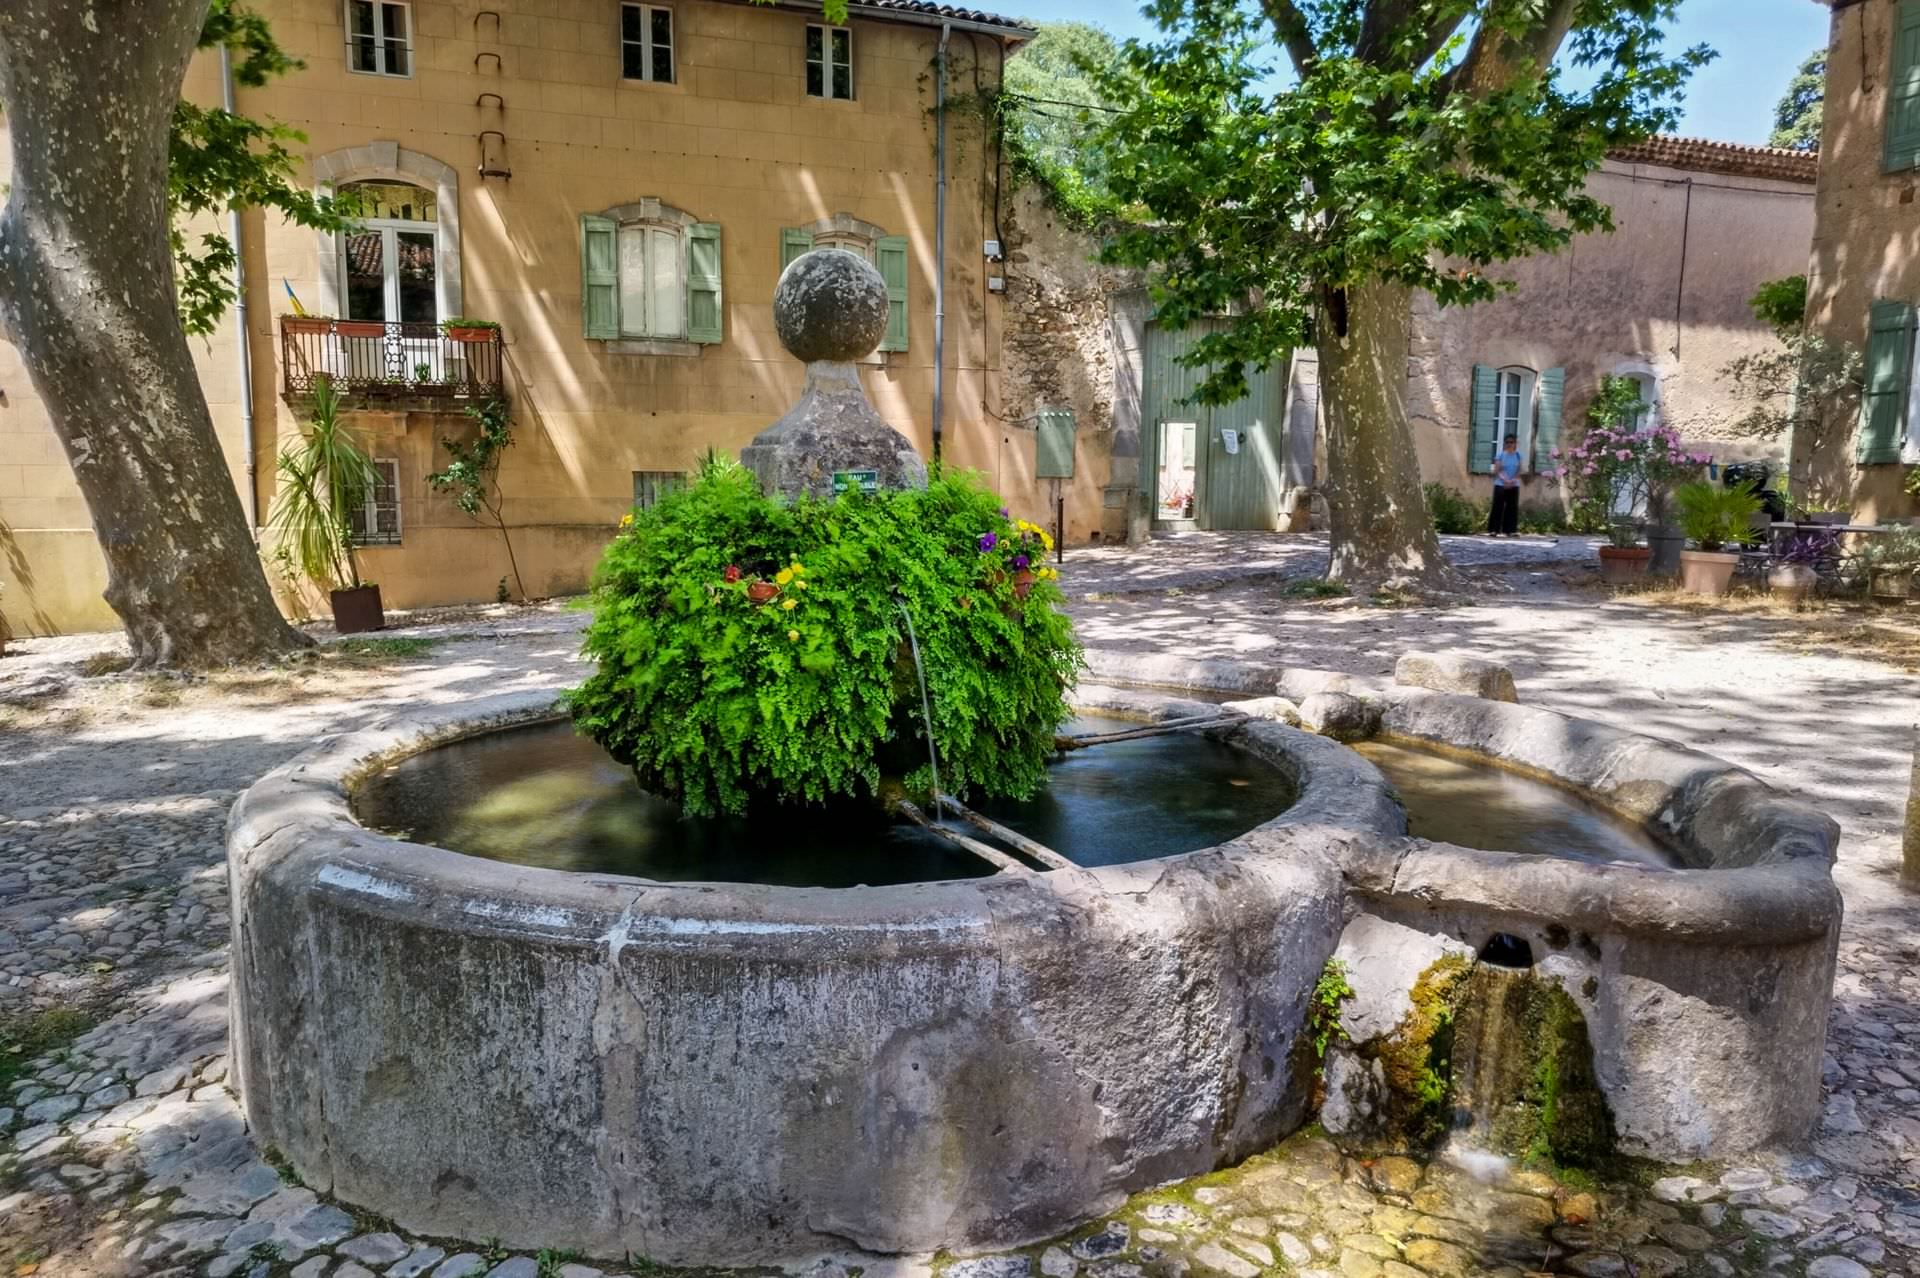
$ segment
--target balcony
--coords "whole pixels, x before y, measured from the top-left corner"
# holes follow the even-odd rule
[[[499,330],[460,330],[462,339],[453,338],[437,324],[335,320],[283,315],[281,319],[283,394],[289,398],[311,395],[316,381],[326,376],[347,401],[358,407],[388,407],[407,410],[458,409],[469,403],[504,395],[503,347]]]

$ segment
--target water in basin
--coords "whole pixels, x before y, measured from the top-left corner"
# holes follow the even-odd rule
[[[1353,747],[1382,771],[1400,794],[1408,814],[1410,833],[1417,837],[1479,849],[1556,855],[1597,862],[1622,862],[1671,868],[1679,862],[1655,839],[1637,827],[1563,789],[1487,763],[1480,763],[1395,742],[1365,741]]]
[[[564,721],[490,733],[429,750],[400,762],[364,783],[354,797],[356,815],[364,824],[388,833],[489,859],[562,870],[630,875],[662,881],[719,881],[830,887],[887,884],[983,876],[993,868],[916,826],[890,822],[875,806],[843,804],[821,809],[783,809],[742,818],[684,819],[674,804],[639,789],[630,773]],[[1082,865],[1111,864],[1177,854],[1225,841],[1284,811],[1296,797],[1284,773],[1250,754],[1195,734],[1180,733],[1101,745],[1066,754],[1052,769],[1048,789],[1026,803],[981,802],[978,809]],[[1138,726],[1105,718],[1083,718],[1068,730],[1078,734]]]

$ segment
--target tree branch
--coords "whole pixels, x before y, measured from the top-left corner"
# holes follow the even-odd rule
[[[1306,76],[1317,63],[1318,54],[1305,16],[1292,0],[1262,0],[1264,10],[1281,44],[1285,47],[1296,70],[1302,77]]]
[[[1480,99],[1508,87],[1522,71],[1531,68],[1543,70],[1551,62],[1572,26],[1581,0],[1550,0],[1541,16],[1528,29],[1523,37],[1515,39],[1489,20],[1483,22],[1470,47],[1467,56],[1449,79],[1448,96],[1461,92]]]

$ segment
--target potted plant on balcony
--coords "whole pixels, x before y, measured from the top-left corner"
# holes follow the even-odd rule
[[[1868,574],[1870,594],[1876,598],[1905,601],[1916,597],[1915,578],[1920,569],[1920,530],[1908,527],[1894,529],[1884,534],[1876,535],[1860,556]]]
[[[1723,547],[1740,542],[1749,535],[1753,515],[1762,508],[1758,496],[1743,488],[1730,488],[1705,481],[1693,481],[1678,488],[1674,495],[1681,530],[1698,548],[1680,552],[1680,588],[1690,593],[1716,596],[1728,593],[1739,558],[1738,552],[1726,552]]]
[[[335,321],[331,316],[299,315],[290,314],[282,316],[282,328],[285,333],[301,335],[315,335],[328,333]]]
[[[303,574],[328,594],[337,632],[345,634],[384,628],[383,610],[378,585],[362,581],[354,554],[351,521],[377,484],[377,474],[371,460],[338,419],[339,396],[329,377],[315,378],[312,417],[306,430],[283,448],[276,462],[281,484],[268,524],[280,536]]]
[[[494,335],[500,331],[500,326],[497,322],[466,317],[454,317],[442,321],[441,326],[448,340],[459,343],[479,343],[491,341]]]
[[[334,321],[334,331],[343,338],[384,338],[387,325],[382,321],[371,321],[342,319]]]

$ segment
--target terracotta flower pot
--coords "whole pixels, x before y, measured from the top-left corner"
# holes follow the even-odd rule
[[[483,327],[449,327],[444,330],[447,338],[453,342],[466,343],[482,343],[490,341],[497,330]]]
[[[1017,569],[1013,576],[1013,587],[1016,598],[1023,601],[1027,598],[1036,579],[1034,572],[1029,569]]]
[[[1733,574],[1740,560],[1737,553],[1685,550],[1680,553],[1680,586],[1684,592],[1712,596],[1724,595],[1730,592]]]
[[[1609,585],[1622,585],[1631,584],[1646,578],[1652,554],[1650,549],[1642,546],[1628,547],[1603,546],[1598,549],[1603,580]]]
[[[763,605],[770,602],[779,596],[780,590],[774,583],[762,580],[758,580],[748,583],[746,591],[747,596],[751,602]]]
[[[330,592],[330,602],[336,631],[344,635],[384,629],[384,616],[379,587],[373,583]]]
[[[309,317],[288,315],[282,317],[283,328],[285,332],[295,334],[320,334],[328,332],[334,322],[330,319],[322,317]]]
[[[1810,596],[1818,581],[1818,573],[1810,565],[1789,563],[1776,566],[1768,574],[1768,585],[1771,593],[1785,602],[1798,604]]]
[[[350,338],[379,338],[385,336],[386,326],[381,322],[357,321],[344,321],[336,321],[335,330],[340,336]]]

